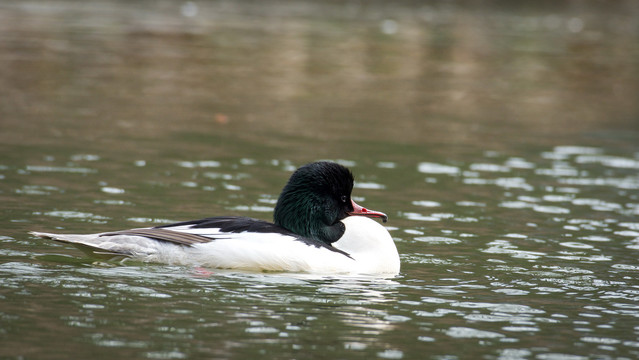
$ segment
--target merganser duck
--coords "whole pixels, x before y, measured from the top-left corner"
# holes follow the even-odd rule
[[[333,162],[322,161],[304,165],[294,172],[280,194],[274,210],[274,223],[247,217],[221,216],[152,227],[83,235],[31,232],[32,235],[75,245],[81,248],[87,248],[96,254],[121,255],[138,260],[171,264],[255,271],[302,272],[332,274],[340,273],[363,274],[397,274],[401,266],[397,249],[388,231],[379,223],[369,218],[380,218],[386,223],[386,214],[361,207],[352,200],[353,176],[348,168]]]

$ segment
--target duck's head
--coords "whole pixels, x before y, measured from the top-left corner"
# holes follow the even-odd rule
[[[302,236],[322,241],[329,244],[338,240],[345,231],[345,225],[340,221],[348,216],[364,216],[381,218],[386,223],[387,217],[384,213],[366,209],[355,203],[351,198],[351,194],[353,187],[353,176],[349,169],[336,163],[323,161],[308,164],[301,167],[294,172],[283,189],[274,210],[274,223]]]

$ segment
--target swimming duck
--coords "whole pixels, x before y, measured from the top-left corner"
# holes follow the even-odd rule
[[[280,194],[274,210],[274,223],[247,217],[227,216],[213,217],[147,228],[141,228],[93,234],[57,234],[38,232],[30,232],[35,236],[73,244],[82,248],[89,248],[93,253],[124,256],[143,261],[172,264],[255,271],[273,271],[333,274],[340,273],[363,274],[398,274],[400,267],[398,251],[388,231],[381,224],[369,218],[379,218],[386,222],[386,214],[364,208],[352,200],[353,176],[348,168],[334,162],[320,161],[302,166],[293,173]]]

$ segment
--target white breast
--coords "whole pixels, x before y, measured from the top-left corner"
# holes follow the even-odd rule
[[[386,229],[379,223],[371,219],[360,216],[351,216],[342,220],[346,227],[345,233],[333,246],[350,254],[356,263],[356,268],[354,272],[360,273],[377,274],[395,274],[399,273],[400,267],[400,261],[398,252],[394,242]]]

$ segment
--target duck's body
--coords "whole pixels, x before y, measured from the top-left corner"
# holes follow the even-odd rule
[[[283,229],[274,231],[260,232],[253,231],[235,232],[224,231],[218,227],[197,228],[196,225],[183,225],[154,228],[135,229],[118,232],[81,235],[65,234],[31,233],[37,236],[83,246],[98,254],[124,255],[140,261],[163,263],[175,265],[191,265],[218,268],[258,271],[279,271],[321,273],[395,274],[399,271],[399,256],[390,235],[379,223],[367,218],[351,216],[342,220],[346,228],[344,235],[337,241],[331,245],[298,236]],[[208,223],[223,220],[227,222],[234,218],[208,218]],[[259,220],[244,218],[236,218],[242,222]]]
[[[295,172],[284,189],[276,206],[274,223],[243,217],[216,217],[155,227],[85,235],[57,234],[33,232],[36,236],[87,247],[96,254],[122,255],[143,261],[182,265],[193,265],[219,268],[261,271],[279,271],[324,273],[398,274],[400,266],[399,256],[394,243],[387,230],[377,222],[358,215],[386,218],[385,214],[364,209],[351,200],[352,176],[347,169],[334,163],[322,162],[307,165]]]

